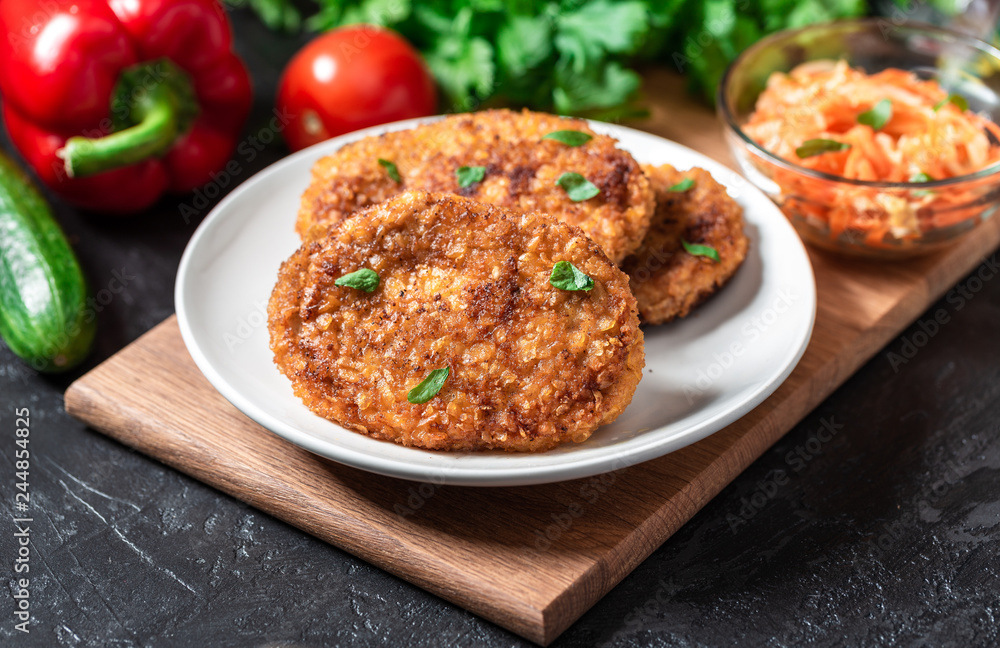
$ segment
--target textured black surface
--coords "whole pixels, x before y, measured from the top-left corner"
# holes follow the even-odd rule
[[[997,646],[1000,617],[1000,382],[1000,283],[990,262],[968,278],[945,298],[885,349],[732,484],[558,640],[556,646],[880,645]],[[66,377],[43,378],[28,370],[4,348],[0,350],[0,488],[0,573],[9,588],[0,607],[0,646],[300,647],[390,645],[522,646],[530,643],[85,428],[63,412],[62,391],[70,381],[173,313],[173,283],[180,254],[196,223],[184,223],[176,200],[166,200],[151,213],[130,220],[106,221],[62,208],[59,216],[73,237],[95,292],[108,284],[114,271],[130,277],[124,291],[99,312],[99,346],[86,366]],[[15,407],[31,410],[30,635],[14,630],[15,561],[18,546],[13,522]],[[297,43],[270,35],[241,13],[236,14],[240,48],[254,72],[258,102],[248,135],[267,124],[277,73]],[[238,156],[244,179],[285,153],[275,145],[252,160]],[[950,320],[935,331],[930,323],[941,308]]]

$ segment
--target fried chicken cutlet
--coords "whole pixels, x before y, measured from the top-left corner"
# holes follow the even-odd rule
[[[650,179],[656,198],[656,209],[650,229],[639,249],[625,260],[621,268],[630,276],[630,287],[637,300],[641,318],[648,324],[661,324],[688,315],[691,310],[713,294],[731,278],[747,256],[748,240],[745,234],[742,208],[706,170],[697,168],[681,172],[669,165],[657,166],[643,165],[643,169]],[[718,252],[720,262],[688,252],[681,241],[694,245],[709,246]],[[683,183],[688,178],[694,183],[684,191]]]
[[[452,193],[523,212],[538,211],[582,228],[616,264],[638,247],[646,233],[654,207],[653,193],[645,176],[630,154],[616,147],[615,139],[594,133],[585,121],[526,111],[492,110],[451,116],[440,121],[357,141],[318,161],[313,169],[311,184],[303,195],[297,225],[298,234],[306,241],[312,228],[334,225],[358,209],[385,200],[409,189]],[[557,182],[564,173],[579,173],[601,191],[595,196],[575,203]],[[586,133],[593,138],[575,147],[543,136],[563,129]],[[483,178],[463,187],[456,171],[462,167],[483,168]]]
[[[643,339],[628,279],[582,231],[541,213],[522,213],[452,195],[409,192],[359,212],[331,228],[324,237],[306,242],[282,265],[268,308],[271,347],[277,367],[292,380],[294,391],[313,412],[356,431],[408,446],[442,450],[544,451],[566,441],[584,441],[601,425],[613,421],[631,401],[644,365]],[[565,260],[593,279],[591,290],[563,290],[549,283],[553,266]],[[424,403],[414,403],[407,395],[435,370],[449,369],[441,390]],[[362,268],[376,272],[379,279],[372,292],[336,284],[337,280]]]

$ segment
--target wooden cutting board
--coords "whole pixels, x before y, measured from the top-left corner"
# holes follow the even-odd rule
[[[551,642],[822,400],[1000,244],[1000,217],[951,249],[907,263],[881,264],[811,253],[817,282],[819,304],[813,339],[794,373],[767,401],[735,424],[696,444],[656,460],[592,478],[542,486],[507,488],[466,488],[414,483],[370,474],[330,462],[286,442],[246,418],[215,391],[190,359],[172,317],[70,386],[66,394],[66,411],[93,427],[169,465],[542,645]],[[655,111],[643,128],[729,162],[716,120],[708,110],[685,99],[677,77],[653,72],[645,80]]]

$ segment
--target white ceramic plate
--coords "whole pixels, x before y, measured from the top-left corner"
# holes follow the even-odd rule
[[[735,172],[681,145],[642,132],[601,123],[592,124],[594,130],[612,135],[641,162],[706,168],[744,208],[751,244],[747,260],[728,286],[683,321],[645,329],[646,369],[630,406],[614,424],[599,429],[588,441],[537,454],[430,452],[372,439],[315,416],[294,396],[289,382],[274,366],[268,344],[265,309],[280,264],[300,245],[294,227],[300,196],[308,184],[313,162],[348,142],[376,133],[414,126],[415,120],[367,130],[327,141],[282,160],[248,180],[215,208],[194,234],[181,260],[176,285],[176,309],[183,338],[198,367],[218,390],[242,412],[276,434],[332,460],[369,471],[414,480],[463,485],[491,486],[536,484],[590,476],[649,460],[700,440],[743,416],[770,395],[792,371],[808,344],[815,315],[815,285],[810,263],[799,238],[772,202]]]

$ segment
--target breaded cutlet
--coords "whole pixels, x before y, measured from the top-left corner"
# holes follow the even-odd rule
[[[688,315],[690,311],[717,291],[732,277],[745,259],[748,248],[748,240],[745,234],[742,208],[706,170],[698,168],[680,172],[670,165],[658,166],[644,165],[643,169],[650,179],[656,198],[656,209],[649,231],[638,250],[628,257],[621,267],[630,276],[630,287],[637,300],[641,318],[645,323],[660,324]],[[682,241],[692,245],[709,246],[717,251],[720,259],[718,263],[705,256],[694,255],[685,250]],[[675,190],[688,178],[694,183],[686,190]]]
[[[268,308],[271,347],[276,365],[292,382],[295,393],[317,414],[358,432],[407,446],[439,450],[473,450],[544,451],[566,441],[585,441],[599,426],[614,420],[628,405],[640,379],[644,362],[643,339],[628,279],[582,231],[537,212],[521,213],[454,195],[408,192],[343,219],[320,237],[306,242],[282,265]],[[563,290],[550,284],[551,271],[558,261],[568,261],[594,280],[591,290]],[[424,403],[412,403],[407,395],[436,369],[450,372],[439,392]],[[338,279],[365,268],[378,274],[378,286],[371,292],[336,284]]]
[[[585,121],[526,111],[489,110],[480,112],[455,115],[408,130],[392,132],[354,142],[319,160],[313,168],[311,184],[303,195],[296,229],[305,241],[316,226],[322,229],[338,223],[356,210],[410,190],[452,193],[524,212],[538,211],[582,228],[616,264],[638,247],[648,228],[655,204],[649,182],[630,154],[616,147],[616,139],[594,133]],[[574,202],[557,180],[565,173],[579,173],[601,191],[590,199]],[[576,147],[543,136],[561,130],[575,130],[591,135],[592,139]],[[462,188],[455,172],[462,167],[484,167],[484,179]],[[401,180],[396,181],[386,163],[393,164]]]

